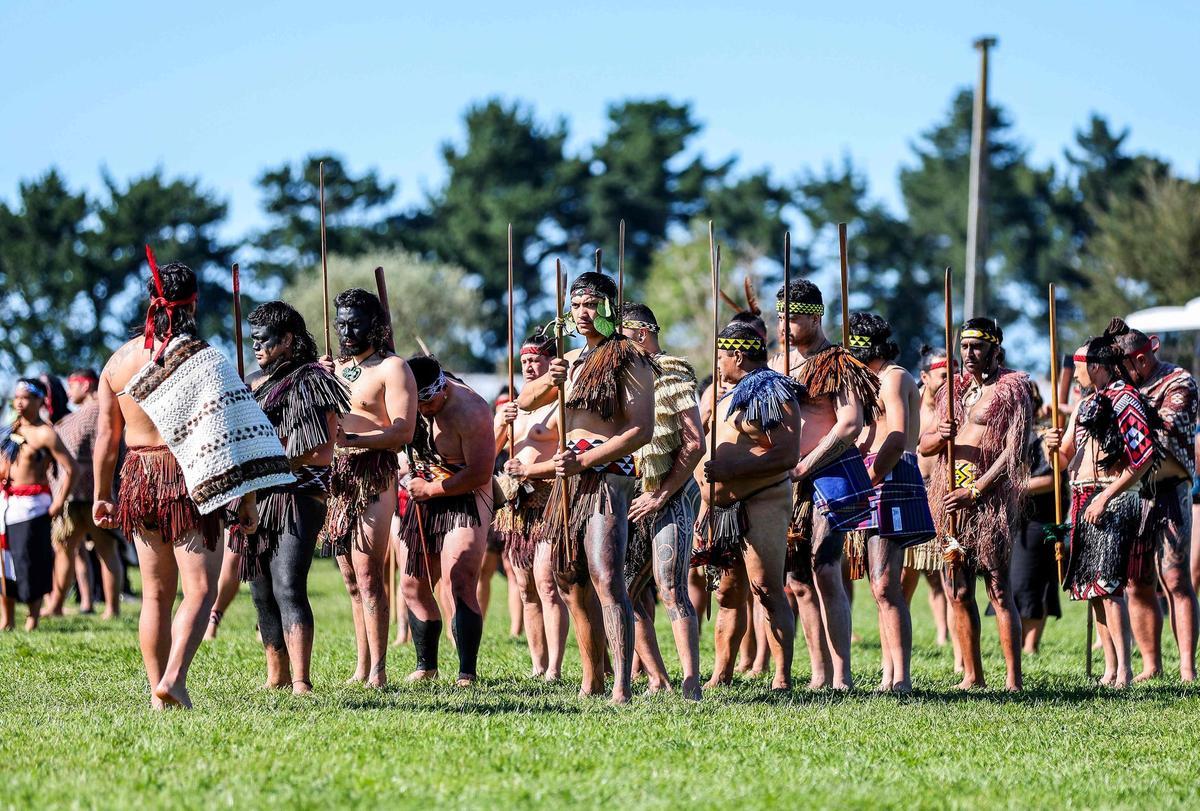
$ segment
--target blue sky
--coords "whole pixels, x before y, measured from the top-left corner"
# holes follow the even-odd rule
[[[709,2],[561,4],[327,2],[67,3],[9,0],[0,5],[0,67],[7,82],[0,106],[0,199],[13,201],[19,181],[58,165],[74,187],[97,188],[101,165],[121,179],[161,166],[171,175],[197,176],[231,202],[231,237],[261,222],[253,179],[263,168],[322,149],[342,154],[356,172],[372,166],[400,182],[401,202],[413,202],[442,181],[439,144],[462,136],[461,113],[470,102],[494,95],[528,100],[542,119],[566,116],[577,146],[602,133],[606,104],[622,98],[663,95],[692,102],[706,129],[698,146],[713,159],[738,154],[743,171],[766,167],[781,181],[849,154],[867,171],[874,194],[896,202],[896,173],[917,134],[944,114],[955,87],[973,82],[978,63],[971,38],[992,33],[1001,39],[993,58],[992,97],[1011,111],[1018,132],[1038,162],[1059,160],[1064,147],[1093,110],[1132,130],[1131,146],[1159,154],[1193,177],[1200,162],[1200,93],[1195,82],[1200,13],[1194,3],[758,3],[734,11],[734,4]]]

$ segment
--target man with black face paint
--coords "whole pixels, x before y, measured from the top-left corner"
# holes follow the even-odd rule
[[[307,596],[307,579],[317,537],[326,516],[326,497],[339,417],[349,411],[348,387],[318,362],[317,347],[300,313],[282,301],[270,301],[258,307],[248,315],[255,359],[262,371],[249,380],[255,395],[283,444],[296,482],[258,493],[260,524],[254,535],[232,534],[231,543],[241,555],[243,580],[249,580],[266,658],[268,688],[292,690],[294,694],[311,693],[310,664],[314,629],[313,613]]]
[[[445,574],[454,605],[452,629],[459,657],[458,687],[473,685],[477,677],[477,656],[484,624],[476,591],[493,513],[492,476],[496,449],[492,430],[493,412],[488,403],[460,380],[445,372],[434,357],[413,355],[408,362],[418,386],[417,403],[419,412],[414,439],[408,450],[412,473],[405,483],[412,500],[399,531],[406,559],[402,585],[418,662],[408,681],[435,679],[438,675],[438,647],[443,625],[433,589]]]
[[[540,538],[550,542],[562,588],[574,621],[583,667],[582,696],[601,695],[604,690],[604,640],[607,635],[615,675],[612,702],[629,702],[633,648],[633,613],[624,577],[629,507],[635,493],[633,453],[652,439],[654,424],[654,389],[657,364],[618,331],[617,288],[612,279],[599,272],[582,273],[571,286],[568,321],[588,345],[552,362],[548,374],[527,384],[516,401],[522,410],[531,411],[555,401],[560,386],[565,387],[566,409],[565,426],[567,451],[555,455],[556,477]],[[563,499],[568,505],[565,527]]]
[[[416,421],[416,384],[407,363],[389,352],[390,325],[378,299],[366,290],[354,288],[337,295],[335,327],[339,337],[339,356],[333,371],[350,386],[350,411],[343,418],[338,432],[323,539],[323,552],[334,552],[351,598],[358,653],[356,669],[348,682],[363,682],[374,688],[385,687],[389,610],[385,587],[384,562],[392,519],[397,509],[396,483],[397,453],[413,440]]]
[[[972,318],[960,330],[960,350],[964,372],[953,377],[938,395],[938,421],[923,431],[918,450],[923,457],[938,457],[928,487],[930,506],[947,565],[943,572],[954,618],[953,629],[963,653],[964,676],[959,689],[983,688],[985,684],[980,652],[980,620],[974,594],[976,574],[982,574],[996,618],[1007,669],[1006,688],[1012,692],[1022,689],[1020,617],[1008,576],[1012,537],[1029,472],[1024,449],[1032,415],[1027,375],[1003,368],[1002,330],[991,318]],[[949,488],[945,447],[952,436],[955,440],[955,488]],[[948,396],[955,396],[955,422],[948,418]],[[950,535],[948,517],[952,513],[956,518],[955,534]]]

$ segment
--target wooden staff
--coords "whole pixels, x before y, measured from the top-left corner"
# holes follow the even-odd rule
[[[623,290],[624,286],[624,258],[625,236],[625,222],[623,218],[619,221],[618,271],[618,294],[616,320],[616,327],[619,332],[621,321],[623,317],[622,313],[624,300]]]
[[[841,297],[843,346],[849,349],[850,341],[849,311],[848,296],[848,262],[847,223],[838,223],[838,230],[840,265]]]
[[[245,381],[242,316],[240,296],[240,269],[238,263],[234,263],[232,267],[234,330],[234,335],[237,352],[237,365],[239,377]]]
[[[1054,283],[1049,283],[1048,306],[1050,341],[1050,381],[1053,396],[1051,402],[1052,428],[1057,430],[1060,426],[1060,418],[1058,396],[1058,355],[1056,317],[1056,300]],[[1052,460],[1055,514],[1056,532],[1055,555],[1060,585],[1065,579],[1064,564],[1064,545],[1061,533],[1062,516],[1061,469],[1060,453],[1054,452]]]
[[[559,360],[563,359],[565,338],[563,334],[564,288],[564,280],[560,260],[556,259],[556,331],[557,335],[556,348],[556,355]],[[565,382],[557,388],[557,414],[559,430],[559,452],[564,455],[566,451],[565,392]],[[562,483],[562,513],[564,549],[569,548],[569,512],[567,480],[563,478]],[[597,250],[597,264],[599,264],[599,250]]]
[[[319,192],[320,214],[320,246],[322,270],[323,304],[323,319],[325,354],[331,356],[328,277],[326,234],[326,210],[325,205],[323,160],[319,164]]]
[[[791,376],[790,339],[790,296],[791,264],[790,260],[791,246],[790,231],[785,231],[784,242],[784,259],[783,268],[784,290],[784,323],[785,327],[784,344],[784,376]]]
[[[515,401],[514,364],[514,265],[513,254],[513,235],[511,222],[507,229],[508,313],[508,325],[507,329],[508,345],[508,363],[507,367],[508,389],[510,400]],[[515,433],[512,425],[508,425],[509,441],[509,459],[515,458]]]
[[[711,385],[712,399],[712,411],[710,416],[709,437],[709,452],[708,457],[711,465],[715,457],[717,425],[717,410],[719,386],[718,355],[718,336],[720,329],[720,248],[715,243],[713,225],[711,219],[708,223],[708,231],[710,250],[711,279],[713,295],[713,320],[714,330],[712,348],[713,381]],[[715,512],[715,482],[709,481],[708,529],[710,549],[715,542],[716,517]]]
[[[382,266],[377,266],[374,272],[376,283],[378,297],[387,323],[389,327],[389,334],[387,342],[387,347],[390,352],[395,353],[395,343],[394,328],[386,282],[385,273]]]
[[[951,435],[946,444],[948,492],[952,492],[956,488],[955,467],[955,445],[954,441],[955,419],[955,370],[954,359],[952,285],[952,270],[948,266],[945,270],[945,336],[949,374],[947,381],[948,386],[947,399],[948,417],[953,427]],[[953,539],[956,534],[956,522],[954,513],[948,511],[947,516],[948,535]]]

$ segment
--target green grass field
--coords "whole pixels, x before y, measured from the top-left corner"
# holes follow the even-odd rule
[[[904,699],[869,695],[877,674],[878,643],[870,597],[860,587],[856,604],[855,676],[861,688],[849,696],[806,693],[771,696],[764,683],[744,681],[689,706],[677,696],[645,695],[642,682],[627,709],[577,698],[578,658],[571,641],[564,684],[550,686],[529,679],[526,647],[507,638],[503,581],[497,579],[481,657],[481,685],[460,691],[445,681],[376,692],[342,685],[354,662],[348,602],[332,564],[319,560],[311,582],[318,621],[312,698],[260,691],[262,664],[248,592],[238,596],[216,641],[202,645],[189,682],[196,711],[151,713],[136,642],[136,604],[118,623],[103,624],[87,616],[47,621],[37,633],[0,635],[0,806],[23,809],[54,807],[344,807],[348,806],[489,808],[623,805],[631,809],[741,807],[1029,808],[1196,807],[1200,692],[1171,678],[1118,695],[1086,684],[1083,673],[1084,614],[1072,604],[1064,621],[1050,623],[1041,655],[1026,659],[1026,692],[1013,698],[996,689],[966,696],[954,691],[951,653],[935,648],[924,588],[915,596],[915,696]],[[985,667],[994,684],[1003,683],[994,625],[985,618]],[[412,648],[392,648],[391,673],[397,681],[413,666]],[[702,666],[711,664],[711,624],[705,623]],[[807,682],[807,656],[800,643],[796,682]],[[669,634],[661,634],[670,667],[676,666]]]

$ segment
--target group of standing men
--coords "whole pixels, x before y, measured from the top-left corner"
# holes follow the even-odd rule
[[[384,567],[396,520],[403,596],[417,658],[410,681],[438,678],[440,640],[448,621],[455,643],[461,687],[476,681],[483,619],[476,588],[492,531],[522,597],[534,676],[559,680],[569,621],[574,624],[583,670],[581,695],[602,695],[611,671],[613,702],[630,700],[635,658],[654,691],[671,687],[653,627],[657,601],[668,612],[687,699],[700,699],[699,625],[708,591],[688,588],[700,577],[716,591],[715,660],[709,687],[730,682],[742,637],[759,636],[774,662],[772,689],[790,690],[797,619],[810,654],[812,688],[852,688],[850,603],[845,572],[869,578],[880,624],[882,691],[911,691],[911,571],[924,571],[943,589],[966,688],[984,687],[975,582],[981,576],[998,622],[1009,690],[1021,690],[1021,618],[1009,578],[1009,560],[1038,447],[1065,462],[1071,487],[1071,551],[1065,586],[1074,599],[1091,601],[1106,654],[1105,685],[1130,682],[1130,633],[1142,651],[1145,678],[1161,673],[1159,583],[1167,596],[1184,679],[1193,679],[1198,606],[1188,570],[1197,396],[1190,374],[1157,358],[1155,341],[1117,321],[1074,355],[1075,376],[1087,391],[1064,430],[1052,425],[1036,443],[1030,379],[1003,366],[1002,329],[989,318],[970,319],[959,332],[962,373],[943,351],[923,362],[921,385],[900,365],[888,322],[874,314],[853,314],[846,347],[825,337],[822,291],[805,279],[777,291],[779,352],[771,357],[762,318],[741,314],[718,333],[715,381],[702,393],[691,364],[662,350],[660,324],[646,305],[618,302],[617,284],[601,272],[584,272],[571,284],[569,309],[520,345],[523,389],[498,412],[432,356],[396,357],[386,311],[374,294],[353,288],[335,297],[338,358],[321,357],[301,315],[283,301],[267,302],[248,315],[259,372],[245,383],[196,333],[196,274],[178,262],[158,268],[148,250],[152,273],[145,333],[118,349],[99,376],[88,435],[93,469],[90,516],[66,502],[79,467],[59,436],[37,416],[45,393],[31,379],[19,382],[13,399],[18,419],[3,435],[5,622],[11,628],[14,600],[29,604],[34,623],[45,592],[50,520],[62,515],[99,533],[118,527],[138,545],[144,593],[139,635],[154,706],[191,706],[185,680],[215,599],[223,544],[240,553],[257,611],[269,686],[309,693],[314,622],[306,583],[315,548],[335,555],[351,599],[357,648],[353,681],[385,686],[390,612]],[[563,354],[558,343],[573,331],[586,344]],[[47,478],[52,465],[59,469],[57,493]],[[512,451],[496,478],[495,459]],[[171,616],[179,581],[184,599]]]

